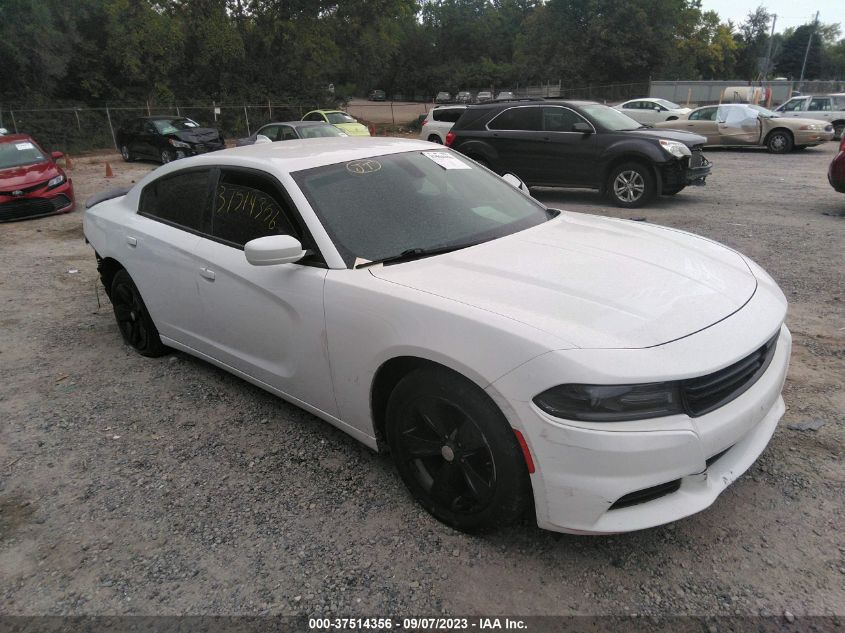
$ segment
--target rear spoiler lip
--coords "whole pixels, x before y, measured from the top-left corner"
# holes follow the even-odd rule
[[[86,199],[85,204],[86,209],[90,208],[104,201],[120,197],[126,195],[132,187],[132,185],[124,186],[111,188],[93,195]]]

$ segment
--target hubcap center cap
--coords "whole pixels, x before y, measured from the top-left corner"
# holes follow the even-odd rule
[[[444,445],[441,449],[441,454],[444,459],[448,462],[452,462],[454,460],[455,456],[454,450],[449,445]]]

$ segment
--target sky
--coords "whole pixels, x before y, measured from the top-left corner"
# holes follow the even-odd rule
[[[842,36],[845,37],[845,0],[702,0],[702,10],[715,10],[724,21],[731,20],[736,24],[743,22],[747,14],[761,5],[767,8],[768,12],[777,14],[776,32],[782,32],[785,28],[798,26],[802,24],[812,22],[815,12],[819,10],[819,21],[823,23],[839,23],[842,30]]]

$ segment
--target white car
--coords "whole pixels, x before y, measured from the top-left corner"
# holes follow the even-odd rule
[[[123,339],[143,355],[158,356],[173,348],[209,361],[315,414],[375,449],[388,449],[411,494],[434,516],[459,529],[473,531],[513,522],[531,507],[543,529],[581,533],[624,532],[666,523],[702,510],[750,466],[767,445],[785,408],[781,394],[791,350],[784,297],[773,279],[751,260],[720,244],[678,230],[629,221],[549,210],[526,194],[512,175],[501,178],[458,153],[420,140],[332,138],[259,144],[189,158],[156,169],[125,194],[92,200],[84,216],[84,234],[94,249]]]
[[[445,144],[447,135],[454,124],[459,119],[466,109],[466,105],[455,105],[432,108],[427,114],[421,125],[421,130],[419,136],[420,139],[440,144]]]
[[[646,125],[651,125],[658,122],[676,120],[691,112],[691,108],[687,108],[667,100],[656,98],[642,98],[630,100],[614,107],[639,123]]]

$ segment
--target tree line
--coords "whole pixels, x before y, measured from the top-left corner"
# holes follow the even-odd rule
[[[4,0],[0,5],[0,104],[95,104],[148,101],[155,103],[219,100],[327,100],[329,84],[339,96],[363,96],[375,88],[408,98],[429,97],[440,90],[499,88],[560,81],[564,88],[665,79],[757,79],[763,76],[799,77],[808,39],[813,37],[804,79],[845,79],[845,43],[838,24],[806,24],[770,37],[771,16],[763,5],[738,24],[722,20],[716,12],[702,10],[699,0],[314,0]],[[771,43],[771,65],[761,68]]]

